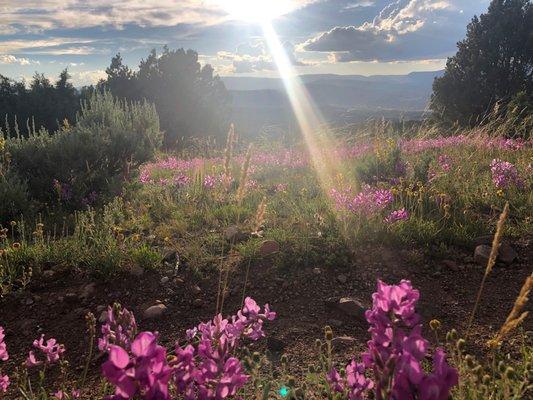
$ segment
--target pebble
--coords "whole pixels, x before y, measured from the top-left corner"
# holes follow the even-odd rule
[[[148,319],[155,319],[160,317],[167,311],[167,307],[163,304],[161,303],[148,307],[143,313],[143,318]]]

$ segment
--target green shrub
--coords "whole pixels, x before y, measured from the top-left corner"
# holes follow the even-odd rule
[[[23,180],[13,171],[9,170],[4,174],[0,174],[0,223],[5,223],[14,219],[17,219],[22,214],[29,209],[30,202],[29,200],[27,183]]]
[[[145,103],[128,103],[117,101],[109,93],[95,94],[83,106],[75,127],[65,126],[52,135],[43,130],[34,133],[27,138],[22,137],[6,139],[6,149],[11,157],[11,164],[23,180],[27,181],[30,197],[44,204],[60,204],[68,209],[76,209],[95,202],[119,190],[124,179],[128,178],[130,169],[150,159],[161,144],[162,138],[157,115],[153,105]]]

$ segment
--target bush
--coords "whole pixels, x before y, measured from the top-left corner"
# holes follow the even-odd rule
[[[20,137],[7,139],[5,147],[11,158],[11,165],[23,180],[27,181],[30,197],[46,204],[58,203],[70,210],[95,203],[99,199],[112,193],[114,189],[120,189],[122,182],[129,177],[130,169],[150,159],[161,144],[162,134],[159,129],[159,122],[154,106],[147,103],[134,103],[130,104],[116,100],[108,93],[94,93],[87,103],[82,105],[82,110],[74,127],[64,126],[53,135],[44,130],[34,133],[27,138]]]
[[[0,223],[4,223],[12,220],[18,217],[28,209],[30,203],[28,193],[28,188],[26,182],[21,179],[16,173],[10,170],[5,174],[0,174]]]

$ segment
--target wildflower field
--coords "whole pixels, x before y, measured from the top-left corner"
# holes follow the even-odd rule
[[[369,135],[323,132],[315,149],[303,141],[239,140],[232,126],[223,148],[197,143],[179,152],[163,152],[158,149],[155,131],[137,138],[146,152],[146,143],[154,144],[152,154],[131,151],[106,167],[112,179],[100,178],[102,172],[79,166],[80,175],[60,170],[56,176],[40,176],[25,155],[25,146],[56,152],[54,143],[38,132],[27,138],[6,138],[2,143],[2,195],[5,200],[0,243],[0,283],[2,310],[0,322],[0,388],[5,398],[216,399],[234,398],[277,399],[522,399],[532,395],[532,341],[527,298],[533,282],[531,274],[531,217],[533,209],[533,149],[531,140],[503,138],[474,130],[457,135],[376,133]],[[31,205],[20,214],[13,177],[28,173],[42,184],[37,194],[20,191]],[[64,140],[83,140],[84,129],[64,126]],[[89,131],[98,108],[93,106],[78,125]],[[129,130],[144,125],[128,118]],[[124,140],[116,134],[105,143]],[[110,155],[121,153],[104,144]]]

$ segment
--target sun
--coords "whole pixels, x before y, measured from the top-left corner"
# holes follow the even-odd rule
[[[229,18],[248,22],[259,23],[265,23],[292,11],[297,7],[297,1],[293,0],[216,0],[228,14]]]

